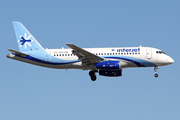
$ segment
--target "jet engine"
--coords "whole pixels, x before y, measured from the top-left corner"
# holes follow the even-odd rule
[[[113,77],[114,76],[115,77],[122,76],[122,69],[118,70],[115,71],[113,70],[114,71],[108,70],[110,71],[104,70],[99,70],[99,75]]]
[[[101,70],[120,70],[121,69],[120,66],[120,61],[102,61],[104,62],[100,62],[96,64],[96,68],[100,69]]]

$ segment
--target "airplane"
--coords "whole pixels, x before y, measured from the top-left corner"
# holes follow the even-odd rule
[[[35,65],[49,68],[60,69],[75,69],[90,70],[89,75],[92,81],[96,81],[97,77],[96,78],[96,73],[102,76],[113,77],[117,77],[122,76],[122,69],[126,68],[139,67],[154,67],[155,74],[153,75],[158,78],[157,70],[160,66],[171,65],[175,61],[169,56],[159,49],[154,48],[150,47],[141,47],[143,46],[135,47],[124,47],[102,48],[81,48],[73,44],[65,44],[71,49],[64,49],[62,46],[62,49],[44,49],[39,43],[24,26],[22,23],[16,21],[12,21],[19,49],[19,51],[11,49],[8,49],[11,53],[6,56],[9,58],[23,62]]]

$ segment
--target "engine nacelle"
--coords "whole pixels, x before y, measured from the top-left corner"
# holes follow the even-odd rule
[[[96,64],[96,68],[103,70],[120,70],[121,69],[120,66],[120,61],[102,61],[104,62],[100,62]]]
[[[122,69],[115,71],[99,70],[99,75],[113,77],[114,76],[115,77],[122,76]]]

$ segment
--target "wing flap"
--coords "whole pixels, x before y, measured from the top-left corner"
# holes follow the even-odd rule
[[[74,54],[80,59],[78,60],[81,60],[83,65],[86,64],[86,65],[89,64],[93,63],[97,63],[104,60],[104,59],[100,57],[93,54],[92,53],[85,50],[76,46],[73,44],[65,44],[68,46],[72,49],[73,49],[72,52]]]

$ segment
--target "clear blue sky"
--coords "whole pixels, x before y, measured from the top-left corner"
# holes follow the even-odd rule
[[[134,1],[124,0],[51,0],[37,1],[39,0],[1,0],[0,5],[0,38],[1,42],[0,47],[1,54],[0,58],[1,62],[0,73],[0,120],[121,120],[180,120],[180,78],[179,74],[180,62],[180,57],[179,53],[180,45],[180,1],[176,0],[136,0]],[[65,43],[72,43],[84,48],[89,47],[134,47],[139,45],[153,47],[161,49],[169,55],[175,60],[174,64],[168,66],[162,67],[158,70],[159,76],[156,80],[154,76],[154,72],[153,68],[128,68],[123,70],[123,76],[114,78],[99,76],[96,82],[92,82],[89,77],[88,71],[76,70],[59,70],[40,67],[5,58],[8,53],[8,48],[18,50],[12,23],[12,21],[19,21],[23,23],[44,48],[68,48]]]

